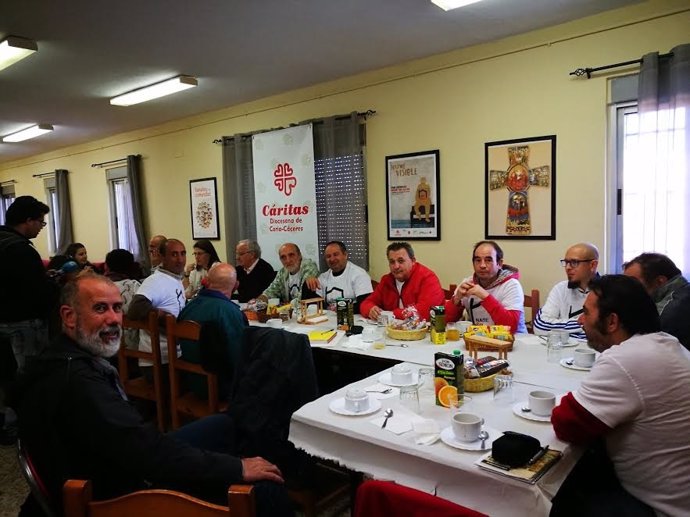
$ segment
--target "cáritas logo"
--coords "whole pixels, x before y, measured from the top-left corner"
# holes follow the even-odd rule
[[[294,175],[294,170],[290,167],[289,163],[282,163],[284,164],[279,164],[273,172],[274,178],[274,185],[287,196],[291,195],[297,183],[297,179]]]

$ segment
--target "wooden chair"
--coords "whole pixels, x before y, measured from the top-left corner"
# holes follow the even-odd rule
[[[57,506],[50,493],[34,465],[30,454],[24,445],[21,439],[17,439],[17,455],[18,461],[22,474],[30,488],[31,493],[46,517],[54,517],[59,513],[53,506]]]
[[[228,507],[212,504],[195,498],[180,492],[169,490],[144,490],[131,493],[114,499],[99,501],[92,501],[92,486],[89,480],[67,480],[63,487],[63,503],[64,517],[120,517],[124,516],[141,517],[158,517],[162,515],[166,517],[252,517],[256,516],[255,497],[252,485],[231,485],[228,490]]]
[[[530,334],[534,333],[533,325],[533,321],[535,318],[540,307],[540,295],[539,290],[533,289],[530,295],[524,295],[524,307],[529,308],[531,313],[530,316],[531,316],[529,321],[525,316],[525,321],[527,329]]]
[[[160,332],[158,322],[158,314],[156,310],[151,310],[148,315],[147,319],[143,321],[132,320],[126,317],[123,318],[123,329],[136,329],[149,332],[151,343],[151,352],[130,349],[125,346],[124,332],[118,355],[118,365],[120,377],[125,393],[129,396],[153,401],[156,405],[157,421],[158,427],[161,432],[165,432],[166,422],[166,395],[167,391],[163,375],[163,367],[160,349]],[[153,385],[151,385],[145,377],[141,376],[130,378],[130,371],[128,358],[144,359],[153,363]]]
[[[444,289],[444,295],[446,300],[450,300],[452,297],[457,287],[457,284],[450,284],[448,289]]]
[[[185,340],[199,342],[201,331],[201,324],[191,321],[178,321],[171,315],[166,315],[166,333],[167,337],[170,381],[170,409],[172,421],[172,429],[180,428],[180,414],[195,418],[200,418],[223,411],[227,408],[227,401],[220,401],[218,377],[215,373],[208,372],[199,364],[185,361],[177,357],[177,349],[180,340]],[[201,399],[191,392],[182,392],[180,377],[181,372],[187,372],[197,374],[207,378],[208,400]]]

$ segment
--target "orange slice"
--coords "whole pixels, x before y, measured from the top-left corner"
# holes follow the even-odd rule
[[[443,387],[448,386],[448,382],[443,378],[439,377],[435,377],[434,380],[435,389],[435,393],[437,396],[439,392]]]
[[[450,407],[452,399],[457,399],[457,389],[455,386],[445,385],[438,393],[438,400],[440,404],[444,407]]]

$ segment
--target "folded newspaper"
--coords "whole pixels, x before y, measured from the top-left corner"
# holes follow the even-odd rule
[[[475,464],[485,470],[489,471],[530,484],[535,484],[562,456],[562,452],[554,449],[548,449],[547,452],[531,465],[513,468],[495,461],[490,454],[479,459]]]

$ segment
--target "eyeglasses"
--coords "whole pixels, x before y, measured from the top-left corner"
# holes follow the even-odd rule
[[[236,254],[236,258],[242,257],[244,255],[248,253],[250,253],[250,251],[245,251],[237,253]]]
[[[568,266],[573,267],[573,268],[577,267],[582,263],[586,263],[592,261],[596,259],[586,259],[582,260],[574,259],[561,259],[560,262],[561,266],[565,267]]]
[[[205,252],[201,251],[203,252],[193,252],[193,255],[196,256],[200,256],[208,254],[209,253]]]
[[[41,226],[41,228],[45,227],[47,224],[48,223],[44,220],[40,220],[36,219],[36,221],[40,222]]]

